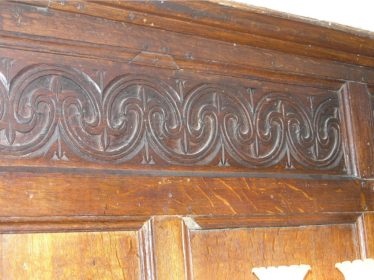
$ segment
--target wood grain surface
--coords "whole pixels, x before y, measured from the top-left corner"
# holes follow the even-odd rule
[[[257,279],[251,272],[253,267],[288,265],[297,264],[309,264],[313,268],[306,278],[307,280],[324,279],[343,279],[342,275],[334,268],[335,262],[359,258],[358,238],[352,225],[332,225],[330,226],[321,226],[278,228],[256,228],[248,229],[201,231],[191,231],[191,240],[193,271],[194,279],[229,279],[234,276],[238,279]]]
[[[369,212],[364,215],[364,234],[366,249],[366,254],[368,258],[374,258],[374,212]]]
[[[180,1],[175,1],[147,3],[142,3],[141,7],[136,3],[124,1],[93,1],[89,2],[69,1],[63,4],[57,0],[49,1],[22,1],[28,3],[50,7],[54,9],[118,21],[126,24],[134,24],[181,33],[192,34],[206,38],[210,38],[237,44],[254,46],[264,48],[264,47],[291,53],[366,65],[373,66],[373,57],[374,46],[369,34],[362,32],[349,32],[338,26],[327,28],[320,24],[318,25],[288,15],[286,20],[285,15],[268,12],[264,15],[254,8],[237,9],[215,3],[201,2],[184,3]]]
[[[8,173],[1,176],[0,185],[0,203],[2,207],[1,212],[3,217],[20,216],[44,216],[115,215],[130,216],[173,215],[225,215],[229,216],[246,215],[276,215],[319,213],[350,213],[362,211],[365,206],[364,194],[361,190],[360,183],[352,180],[319,180],[259,178],[179,177],[135,176],[66,174],[51,173],[47,174],[19,173]]]
[[[46,233],[24,234],[2,234],[0,237],[0,255],[1,259],[0,276],[1,279],[36,279],[40,280],[59,279],[140,279],[141,273],[140,268],[137,232],[84,232],[80,233]]]
[[[355,83],[349,82],[342,87],[341,92],[342,109],[344,121],[343,130],[346,133],[345,142],[346,149],[351,151],[347,153],[350,161],[348,167],[353,175],[363,178],[370,178],[374,176],[373,160],[374,154],[374,140],[372,130],[374,126],[373,117],[373,111],[371,99],[367,86],[361,83]],[[358,110],[355,108],[361,108]]]
[[[227,6],[215,1],[160,1],[10,0],[0,2],[0,278],[16,280],[73,279],[140,279],[144,280],[183,279],[256,279],[250,270],[256,266],[283,265],[304,263],[313,266],[306,280],[337,280],[343,277],[333,266],[336,262],[374,256],[374,64],[374,34],[335,25],[331,26],[256,8]]]
[[[156,279],[163,279],[167,280],[180,279],[189,279],[189,268],[186,266],[185,253],[186,240],[184,234],[186,234],[186,230],[183,223],[183,220],[177,217],[163,217],[161,216],[154,219],[153,224],[153,237],[155,256]]]

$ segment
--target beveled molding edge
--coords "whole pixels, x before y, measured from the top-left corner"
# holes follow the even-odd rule
[[[190,217],[195,222],[188,228],[192,230],[207,230],[214,229],[237,228],[251,228],[274,227],[287,227],[310,226],[348,224],[352,224],[357,222],[364,212],[345,212],[340,213],[309,213],[303,214],[271,215],[272,214],[264,215],[243,216],[239,215],[233,216],[202,216]]]
[[[129,23],[181,33],[190,34],[223,41],[282,51],[310,57],[335,60],[352,64],[373,67],[374,63],[374,33],[368,32],[360,32],[359,30],[327,27],[300,18],[282,14],[248,6],[232,7],[211,1],[190,2],[184,3],[180,1],[159,1],[136,3],[129,1],[85,1],[77,0],[73,1],[17,0],[14,2],[26,3],[52,9],[93,16]],[[304,31],[297,33],[297,28]]]
[[[146,25],[140,21],[127,21],[126,14],[131,19],[133,10],[142,10],[136,19],[143,19],[142,15],[148,17],[155,17],[162,22],[172,16],[160,8],[155,15],[148,11],[150,3],[146,2],[140,4],[123,1],[117,4],[122,8],[115,7],[116,13],[120,15],[121,20],[109,17],[104,19],[111,20],[119,25],[122,23],[141,28],[145,28],[153,33],[159,30],[179,36],[191,38],[195,40],[207,39],[212,43],[218,43],[224,46],[225,53],[228,48],[240,50],[245,49],[245,56],[249,58],[245,63],[233,60],[229,57],[222,56],[211,58],[207,56],[196,56],[188,51],[181,55],[166,46],[161,49],[144,49],[139,44],[136,49],[124,45],[113,45],[108,41],[99,43],[95,41],[82,39],[71,40],[62,38],[56,31],[53,35],[46,35],[42,32],[38,36],[30,35],[30,30],[23,34],[22,25],[15,27],[18,32],[0,30],[0,47],[23,50],[81,57],[94,59],[98,58],[113,61],[180,70],[186,69],[214,73],[221,75],[241,77],[255,77],[259,79],[271,79],[277,81],[291,81],[300,85],[305,84],[337,90],[346,79],[374,84],[374,70],[369,67],[361,67],[357,65],[344,63],[336,59],[322,58],[312,54],[310,48],[319,44],[309,43],[301,54],[289,53],[294,49],[293,44],[297,44],[290,37],[285,35],[287,46],[283,51],[272,49],[274,42],[267,42],[262,46],[250,44],[230,43],[221,38],[210,38],[208,34],[194,34],[194,30],[173,30],[174,26],[184,27],[190,25],[190,18],[169,25],[171,29],[149,25],[151,18]],[[4,5],[17,5],[13,11],[14,15],[9,14],[3,19],[7,19],[7,28],[9,28],[9,20],[16,21],[17,17],[22,18],[22,9],[42,17],[48,17],[52,11],[70,15],[85,15],[89,19],[102,19],[106,13],[89,14],[83,12],[79,7],[86,7],[89,12],[109,5],[110,9],[114,9],[109,2],[97,1],[59,1],[27,0],[25,1],[4,1]],[[214,5],[216,12],[225,11],[224,7],[217,4],[202,1],[197,5]],[[259,23],[263,32],[269,31],[269,25],[262,22],[268,18],[267,14]],[[298,33],[299,24],[295,24],[290,30],[286,29],[290,36],[294,33]],[[303,60],[311,68],[291,66]],[[198,27],[194,27],[196,31],[203,30],[209,23],[199,23]],[[364,58],[364,54],[357,56],[360,52],[356,50],[354,60]],[[126,37],[125,29],[121,29],[122,37]],[[334,56],[338,50],[328,49]],[[343,39],[341,48],[344,48],[347,43]],[[146,46],[150,43],[145,40],[142,45]],[[238,10],[237,12],[246,15],[245,11]],[[226,32],[231,36],[232,32],[229,28]],[[357,41],[352,45],[350,41],[349,46],[357,46]],[[147,56],[155,59],[142,59]],[[29,28],[41,28],[33,25]],[[188,2],[187,6],[196,4]],[[288,20],[282,19],[287,25]],[[181,4],[177,1],[171,4]],[[343,38],[349,34],[343,33]],[[242,19],[247,20],[248,15]],[[347,38],[352,39],[352,34]],[[374,39],[368,39],[371,43]],[[29,17],[26,12],[25,18]],[[244,35],[240,34],[239,39]],[[194,10],[192,5],[190,10]],[[321,26],[313,27],[317,29]],[[279,32],[275,32],[277,37]],[[337,40],[342,36],[337,36]],[[259,42],[265,40],[261,38]],[[136,7],[127,7],[133,5]]]
[[[124,231],[141,230],[151,217],[135,216],[128,217],[124,216],[61,216],[29,217],[25,217],[0,217],[0,234],[32,233],[48,233],[71,232],[89,232],[112,231]]]
[[[0,217],[0,234],[42,233],[79,232],[137,231],[142,230],[150,224],[155,217],[164,217],[164,215],[146,216],[104,216],[100,215],[90,216],[75,216],[70,216],[12,217]],[[221,229],[250,228],[288,227],[351,224],[355,224],[362,216],[364,212],[351,213],[328,213],[277,215],[237,215],[229,216],[211,215],[207,216],[201,215],[197,216],[193,215],[169,215],[166,217],[179,217],[187,231],[199,231]]]
[[[144,51],[120,47],[105,46],[96,44],[58,39],[43,38],[35,36],[28,36],[0,31],[0,48],[31,52],[32,53],[41,53],[66,56],[66,52],[72,57],[76,57],[86,59],[97,59],[131,64],[137,66],[153,67],[156,69],[167,69],[177,71],[193,71],[226,77],[247,78],[304,86],[310,86],[323,89],[334,90],[338,90],[345,82],[337,77],[328,77],[312,75],[287,71],[277,70],[255,65],[243,65],[233,64],[223,61],[212,61],[208,59],[191,59],[179,57],[172,55],[155,52]],[[374,85],[374,73],[372,78],[367,81]],[[366,81],[366,76],[362,74],[361,79]]]

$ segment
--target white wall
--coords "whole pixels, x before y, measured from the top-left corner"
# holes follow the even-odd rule
[[[374,0],[350,0],[352,1],[344,0],[233,0],[236,2],[244,3],[257,6],[293,14],[325,21],[337,23],[363,29],[374,32]]]

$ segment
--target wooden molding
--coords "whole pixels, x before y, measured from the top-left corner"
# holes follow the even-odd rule
[[[26,217],[4,217],[0,218],[0,234],[11,233],[15,233],[60,232],[98,231],[117,231],[138,230],[142,228],[148,219],[147,217],[127,217],[105,216],[66,216],[38,217]]]
[[[317,78],[328,84],[333,84],[343,79],[352,80],[374,84],[374,71],[369,67],[358,67],[369,63],[360,64],[357,60],[364,59],[371,47],[363,53],[356,52],[359,38],[365,41],[360,48],[373,43],[371,38],[354,34],[311,25],[313,32],[305,32],[306,36],[316,36],[311,34],[319,34],[321,41],[346,42],[353,50],[354,54],[344,53],[341,58],[336,58],[340,51],[336,49],[321,48],[332,55],[318,55],[321,50],[314,52],[309,50],[320,43],[308,41],[307,45],[300,47],[294,37],[303,34],[288,36],[276,30],[267,34],[279,22],[292,23],[284,19],[279,19],[264,15],[257,15],[262,18],[275,21],[271,23],[264,23],[244,11],[204,1],[191,3],[191,7],[180,9],[199,14],[199,10],[208,8],[215,12],[220,10],[234,14],[229,17],[235,19],[234,13],[244,13],[241,17],[255,21],[248,25],[267,35],[256,40],[262,44],[252,43],[229,42],[225,36],[232,36],[236,31],[223,29],[218,32],[210,32],[208,23],[190,27],[191,23],[190,16],[185,15],[183,20],[179,19],[169,24],[170,17],[179,12],[182,1],[168,2],[156,8],[160,3],[143,3],[119,2],[120,7],[110,5],[108,1],[66,1],[63,6],[59,1],[17,1],[17,3],[6,1],[1,3],[2,11],[2,25],[0,29],[1,43],[4,47],[93,58],[98,57],[116,61],[140,63],[133,59],[143,51],[172,57],[179,69],[191,69],[244,77],[271,78],[282,78],[282,74],[296,79],[313,82]],[[284,28],[289,34],[298,33],[300,22]],[[250,30],[246,33],[239,33],[238,38],[252,37],[254,31]],[[151,25],[153,17],[165,24],[158,27]],[[135,23],[131,20],[134,9],[142,10],[141,14],[135,17]],[[330,40],[328,31],[337,32],[337,40]],[[230,23],[222,19],[220,21],[224,26]],[[82,26],[91,31],[83,33]],[[343,57],[347,56],[352,57],[346,61]],[[283,40],[273,38],[279,35]],[[213,43],[215,51],[210,51]],[[71,29],[77,32],[66,32]],[[212,39],[211,34],[217,34]],[[183,30],[188,27],[192,30]],[[151,66],[155,63],[146,63]],[[29,5],[21,4],[25,2]]]
[[[361,212],[367,207],[360,181],[348,180],[285,179],[269,178],[245,178],[199,177],[146,176],[122,175],[49,173],[50,174],[12,172],[1,175],[0,186],[0,203],[3,217],[21,217],[26,215],[30,217],[47,216],[82,216],[86,215],[105,216],[128,216],[177,215],[199,216],[210,215],[227,216],[250,215],[290,215],[294,214],[353,213]]]
[[[240,9],[206,1],[184,3],[180,1],[159,1],[139,3],[124,1],[73,1],[61,2],[56,0],[52,1],[45,1],[18,1],[58,10],[104,18],[112,20],[181,33],[190,34],[227,42],[289,52],[300,55],[339,61],[371,67],[374,66],[374,50],[373,35],[365,32],[332,29],[303,20],[299,18],[283,17],[276,13],[271,13],[252,8]]]
[[[274,216],[270,215],[231,217],[226,216],[220,217],[219,216],[213,217],[199,217],[195,218],[195,222],[199,225],[199,230],[232,228],[242,228],[281,227],[303,226],[308,225],[344,224],[355,223],[360,215],[359,213],[338,213],[330,214],[311,215],[309,214],[303,215],[286,215],[282,216],[278,215]]]

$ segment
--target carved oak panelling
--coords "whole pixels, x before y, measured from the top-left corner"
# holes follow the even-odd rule
[[[41,158],[49,160],[69,160],[75,158],[89,162],[134,165],[190,166],[194,165],[232,167],[294,169],[333,170],[339,173],[344,172],[337,94],[327,91],[323,94],[310,94],[302,92],[293,94],[283,92],[281,86],[276,90],[268,90],[239,84],[229,85],[209,80],[188,80],[178,79],[173,82],[156,74],[152,75],[136,72],[122,73],[109,78],[104,84],[78,68],[52,64],[35,64],[21,67],[11,78],[8,73],[13,60],[3,60],[0,76],[0,153],[3,158]]]
[[[372,117],[372,122],[373,128],[372,126],[373,140],[374,138],[374,88],[369,88],[369,92],[371,103],[371,110],[372,114],[371,119]]]

